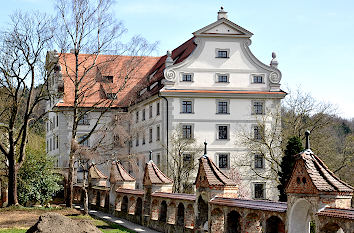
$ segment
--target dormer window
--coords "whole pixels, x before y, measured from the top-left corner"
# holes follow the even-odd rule
[[[185,82],[192,82],[193,80],[193,74],[189,73],[186,73],[182,74],[182,81]]]
[[[216,52],[216,58],[229,58],[229,49],[217,49]]]
[[[260,74],[256,74],[252,75],[252,83],[258,84],[256,83],[260,84],[264,83],[264,75]]]
[[[113,83],[113,76],[103,76],[103,80],[104,82],[108,82]]]

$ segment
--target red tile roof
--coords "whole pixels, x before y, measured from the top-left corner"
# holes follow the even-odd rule
[[[340,180],[333,172],[329,170],[327,166],[310,150],[306,150],[297,155],[298,159],[300,159],[304,161],[305,168],[310,178],[318,191],[325,192],[346,192],[353,193],[353,187]]]
[[[202,173],[205,174],[206,181],[208,185],[215,186],[236,186],[238,185],[227,176],[211,161],[209,157],[204,155],[199,160],[199,166],[198,173],[196,179],[196,185],[200,179],[202,183],[204,179],[201,178],[202,175],[203,177]]]
[[[317,213],[317,215],[319,215],[331,217],[341,218],[354,219],[354,209],[346,209],[332,208],[328,207],[323,210]]]
[[[191,194],[175,193],[169,193],[159,192],[155,192],[150,196],[155,197],[166,198],[173,199],[184,200],[195,201],[196,199],[196,198],[195,194]]]
[[[144,185],[159,184],[172,184],[173,182],[173,180],[167,177],[155,164],[151,159],[148,163],[146,163],[144,175]]]
[[[97,179],[107,179],[108,177],[103,174],[97,167],[95,164],[91,164],[93,165],[89,168],[89,173],[88,173],[90,178]]]
[[[287,203],[285,202],[280,202],[270,201],[260,200],[242,199],[230,198],[216,197],[209,201],[209,203],[224,206],[226,206],[244,208],[254,209],[258,210],[267,211],[282,212],[286,212],[287,208]]]
[[[144,190],[136,189],[127,189],[119,188],[115,191],[118,193],[130,194],[137,195],[144,195]]]
[[[81,87],[85,96],[80,102],[80,106],[85,107],[105,107],[109,106],[114,107],[125,107],[131,97],[129,95],[131,91],[148,73],[160,57],[130,56],[106,55],[98,55],[96,60],[96,55],[84,54],[80,54],[78,58],[80,64],[78,72],[80,78],[84,73],[88,73],[82,81]],[[75,72],[75,55],[71,53],[59,54],[59,60],[58,62],[61,66],[61,71],[64,84],[64,93],[63,102],[58,103],[56,106],[61,107],[69,107],[73,105],[74,99],[74,86],[73,79]],[[106,98],[106,93],[118,93],[116,99],[112,101],[112,100]],[[113,82],[105,81],[103,76],[113,76]],[[95,64],[91,70],[92,64]]]
[[[118,181],[133,181],[137,180],[133,177],[125,170],[120,161],[113,161],[112,164],[110,174],[110,183],[115,183]]]

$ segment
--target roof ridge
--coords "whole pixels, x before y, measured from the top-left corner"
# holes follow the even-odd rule
[[[156,175],[160,180],[161,182],[165,183],[165,181],[163,181],[159,174],[160,174],[170,181],[172,181],[172,179],[171,179],[164,174],[157,166],[156,164],[152,162],[152,164],[151,162],[153,168]]]

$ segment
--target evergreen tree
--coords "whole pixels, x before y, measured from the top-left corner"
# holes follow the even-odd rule
[[[287,201],[287,198],[285,190],[287,184],[290,179],[294,165],[295,165],[295,155],[299,153],[304,150],[300,138],[296,136],[294,136],[290,138],[289,137],[286,148],[284,152],[284,157],[282,158],[281,167],[281,172],[278,173],[280,182],[282,184],[278,185],[278,189],[280,193],[279,198],[280,201]]]

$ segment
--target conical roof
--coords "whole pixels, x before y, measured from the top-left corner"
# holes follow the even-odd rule
[[[107,179],[108,177],[103,174],[97,167],[96,164],[92,164],[90,168],[89,169],[89,177],[92,179]]]
[[[112,164],[110,174],[110,183],[115,183],[118,181],[135,181],[136,179],[129,174],[124,168],[120,161],[113,161]]]
[[[237,184],[227,176],[213,163],[208,156],[204,155],[199,160],[199,167],[198,172],[195,183],[198,186],[203,183],[207,182],[207,185],[216,186],[236,186]]]
[[[148,163],[146,163],[144,175],[144,185],[159,184],[172,184],[173,182],[173,180],[167,177],[155,164],[151,159]]]

